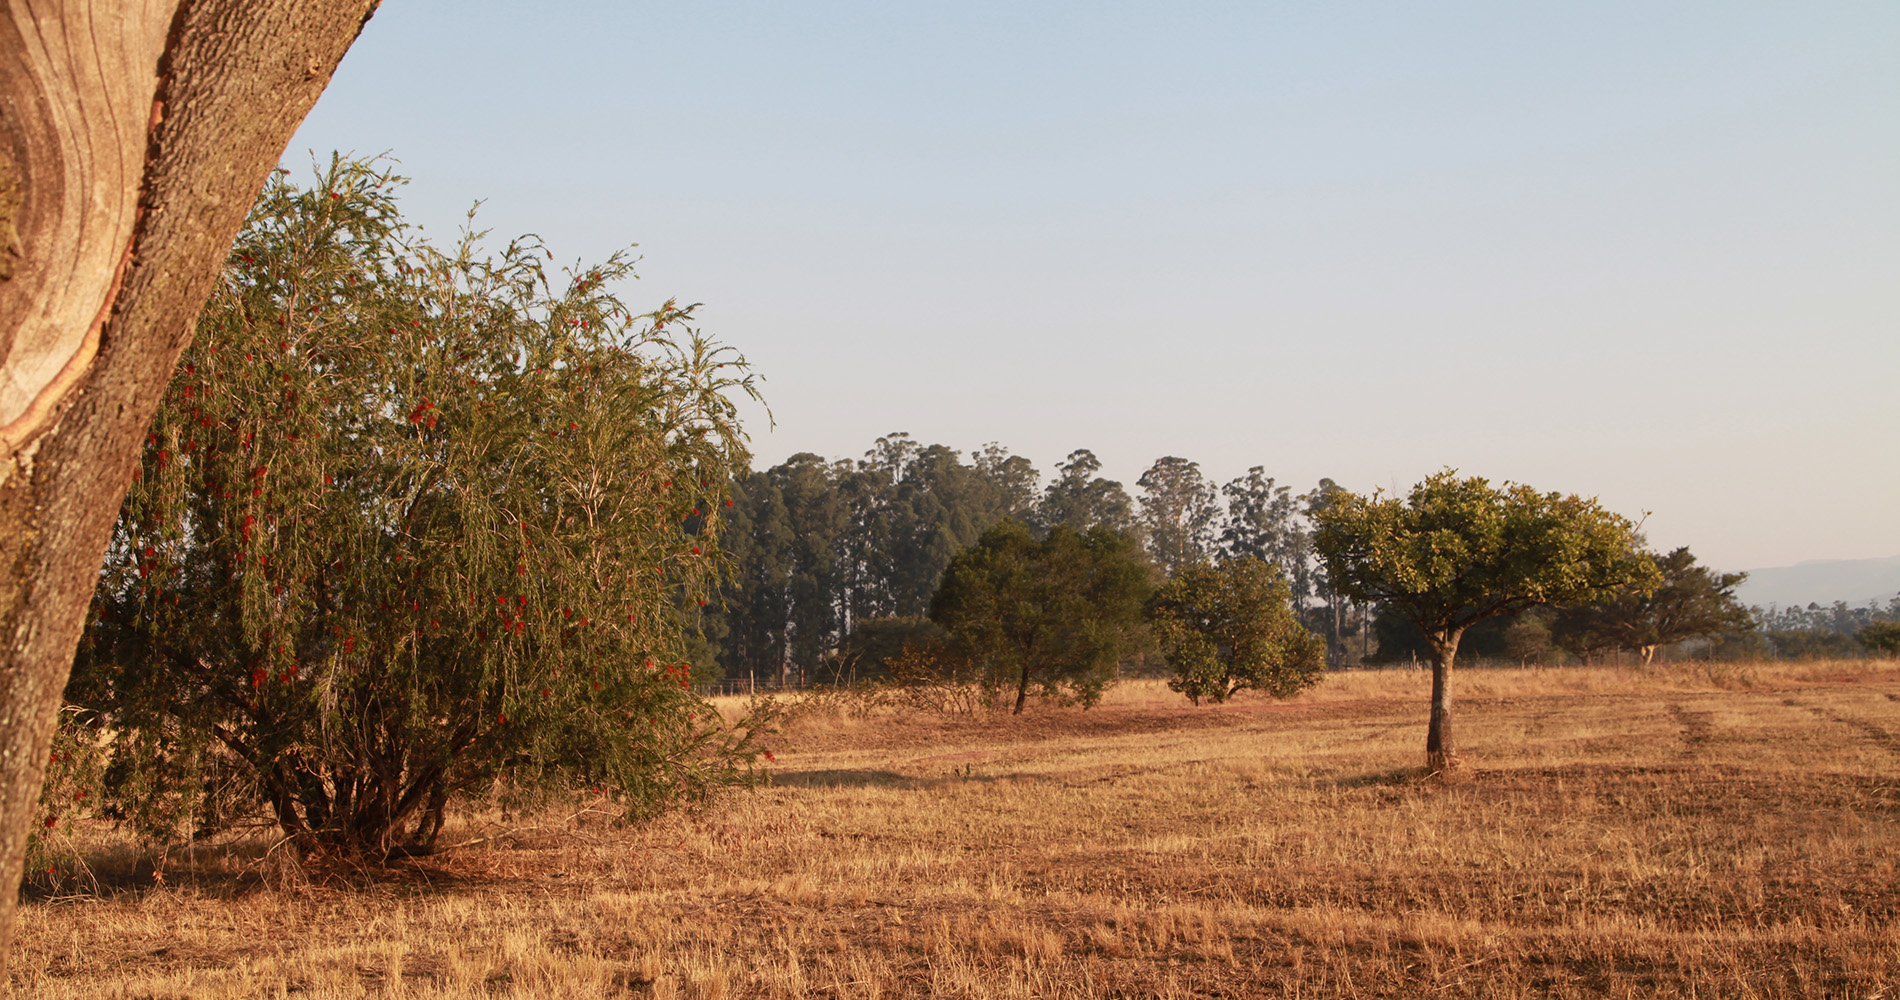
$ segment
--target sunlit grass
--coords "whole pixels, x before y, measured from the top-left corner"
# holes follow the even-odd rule
[[[579,820],[431,859],[375,886],[277,874],[263,886],[222,876],[256,854],[200,858],[196,880],[178,858],[163,889],[143,875],[112,896],[28,904],[11,970],[16,995],[30,997],[478,997],[1631,996],[1875,996],[1899,977],[1900,675],[1884,662],[1654,669],[1472,670],[1459,673],[1457,728],[1473,771],[1453,783],[1419,778],[1427,675],[1414,670],[1341,674],[1287,704],[1256,700],[1195,710],[1155,680],[1122,684],[1093,712],[1047,709],[1024,716],[925,717],[837,705],[793,717],[778,741],[775,784],[703,812],[624,832]],[[548,822],[485,816],[483,830]]]

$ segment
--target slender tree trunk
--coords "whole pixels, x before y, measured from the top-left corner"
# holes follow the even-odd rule
[[[1426,749],[1426,767],[1429,772],[1437,773],[1455,770],[1463,765],[1457,753],[1453,737],[1450,686],[1450,680],[1462,629],[1427,633],[1427,641],[1431,648],[1433,677],[1431,706]]]
[[[9,0],[0,25],[0,962],[10,947],[14,907],[56,713],[110,532],[153,414],[232,241],[269,170],[375,6],[377,0]]]
[[[1026,660],[1021,669],[1018,690],[1013,712],[1012,714],[1020,715],[1024,711],[1028,686],[1030,678],[1030,669]]]

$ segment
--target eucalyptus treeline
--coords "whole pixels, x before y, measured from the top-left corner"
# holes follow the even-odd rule
[[[924,616],[950,559],[1006,517],[1021,522],[1039,539],[1058,526],[1083,534],[1100,527],[1126,535],[1165,573],[1214,559],[1251,557],[1274,563],[1286,577],[1295,609],[1322,617],[1329,587],[1313,556],[1305,512],[1316,498],[1336,488],[1329,479],[1305,494],[1280,484],[1258,467],[1224,485],[1208,480],[1193,461],[1172,456],[1159,459],[1141,476],[1132,495],[1121,483],[1101,476],[1102,463],[1090,450],[1077,449],[1056,465],[1047,483],[1033,462],[994,443],[970,454],[896,433],[879,438],[861,460],[830,460],[806,452],[735,482],[722,542],[734,568],[717,609],[708,608],[700,669],[769,682],[824,678],[836,651],[864,622]]]

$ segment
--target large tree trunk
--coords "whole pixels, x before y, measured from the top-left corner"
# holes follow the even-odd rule
[[[56,713],[110,532],[153,414],[233,239],[265,178],[379,0],[8,0],[0,31],[0,418],[0,963],[10,947],[14,906]]]
[[[1436,773],[1452,771],[1462,766],[1453,738],[1450,687],[1450,678],[1463,629],[1429,632],[1426,636],[1432,655],[1433,685],[1426,751],[1426,767],[1428,772]]]

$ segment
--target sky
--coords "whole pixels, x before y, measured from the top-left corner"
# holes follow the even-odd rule
[[[757,468],[799,452],[855,458],[894,430],[968,452],[994,440],[1049,471],[1073,449],[1088,448],[1129,488],[1156,457],[1182,455],[1219,483],[1255,467],[1302,492],[1325,476],[1352,490],[1400,490],[1441,468],[1591,497],[1641,523],[1654,547],[1688,546],[1723,570],[1900,555],[1900,3],[1050,3],[512,3],[385,0],[291,144],[284,164],[305,175],[313,155],[388,153],[409,181],[401,203],[435,240],[451,240],[473,204],[496,237],[537,233],[563,262],[589,262],[638,243],[641,279],[620,292],[636,308],[697,301],[703,331],[747,355],[772,410],[747,409]]]

